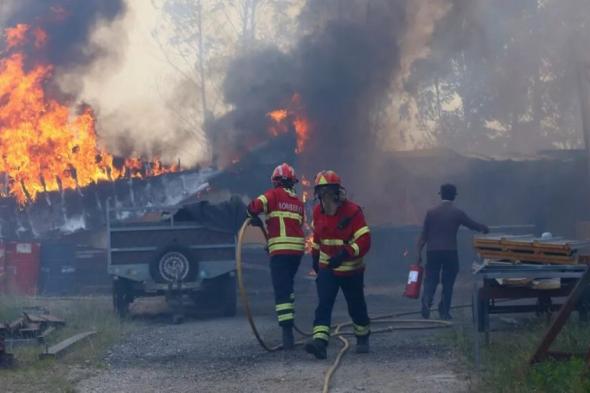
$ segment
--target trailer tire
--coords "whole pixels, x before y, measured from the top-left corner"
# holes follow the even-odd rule
[[[120,318],[124,318],[128,315],[129,309],[129,305],[133,302],[134,298],[133,290],[132,285],[130,280],[120,277],[115,277],[113,280],[113,304],[114,310]]]
[[[181,282],[185,282],[194,280],[198,272],[198,264],[189,248],[180,246],[175,245],[165,247],[157,253],[157,257],[150,263],[150,273],[155,282],[162,283],[172,283],[176,281],[176,274],[177,272]]]

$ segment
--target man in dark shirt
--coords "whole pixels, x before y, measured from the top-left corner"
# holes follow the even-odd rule
[[[462,225],[479,232],[489,233],[488,227],[473,220],[463,211],[454,206],[453,202],[457,194],[456,186],[449,184],[443,184],[440,189],[441,204],[429,210],[426,215],[421,235],[417,246],[418,264],[422,264],[422,250],[427,244],[427,262],[425,268],[425,277],[422,298],[422,316],[427,320],[430,316],[430,310],[438,284],[442,280],[442,291],[441,300],[438,306],[439,314],[442,320],[451,320],[450,310],[454,283],[459,270],[459,264],[457,246],[457,235],[458,229]]]

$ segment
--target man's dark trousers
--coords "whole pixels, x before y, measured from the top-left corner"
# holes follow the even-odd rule
[[[294,294],[294,279],[301,261],[302,255],[276,255],[271,257],[270,263],[271,275],[275,298],[275,307],[278,321],[280,326],[286,327],[293,326],[294,314],[295,313],[294,306],[295,297]]]
[[[425,273],[424,288],[422,298],[422,307],[430,309],[433,303],[434,297],[438,285],[442,280],[442,291],[441,300],[438,307],[441,316],[448,316],[450,312],[454,285],[459,269],[459,265],[458,254],[456,250],[437,250],[437,251],[427,251],[427,262],[425,268]]]

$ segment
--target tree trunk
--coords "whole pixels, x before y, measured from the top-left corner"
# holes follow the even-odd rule
[[[442,107],[440,95],[440,81],[438,77],[439,76],[435,76],[435,86],[436,102],[436,106],[439,125],[439,128],[442,124]]]
[[[201,0],[197,0],[197,12],[198,44],[199,56],[198,63],[199,73],[201,81],[200,86],[200,91],[201,101],[203,116],[202,121],[205,126],[208,111],[206,89],[205,60],[203,37],[202,14],[202,4]]]

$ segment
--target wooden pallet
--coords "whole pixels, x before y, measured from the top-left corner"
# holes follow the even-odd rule
[[[503,261],[536,263],[549,264],[571,264],[586,263],[590,259],[590,255],[583,255],[590,253],[590,242],[554,238],[549,240],[545,239],[537,238],[531,235],[509,236],[511,235],[490,235],[474,238],[474,247],[477,253],[483,258]]]

